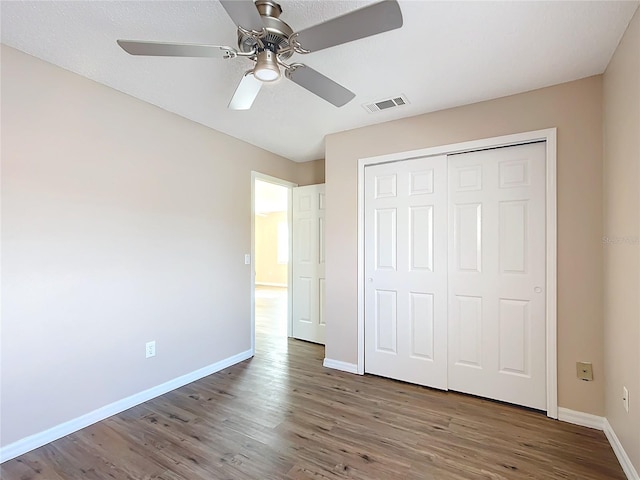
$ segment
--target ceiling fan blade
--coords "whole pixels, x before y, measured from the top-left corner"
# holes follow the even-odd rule
[[[255,78],[252,71],[248,71],[244,75],[235,91],[235,92],[228,106],[229,109],[236,110],[246,110],[250,109],[262,86],[262,82]]]
[[[285,72],[286,77],[302,87],[327,101],[337,107],[343,106],[355,97],[354,93],[334,81],[311,68],[305,65],[300,65],[291,71],[287,70]]]
[[[188,44],[144,41],[117,40],[118,45],[129,54],[134,55],[161,56],[190,57],[231,58],[236,56],[237,52],[234,48],[226,46],[207,45],[199,44]]]
[[[370,5],[303,30],[298,33],[297,40],[303,49],[313,52],[374,35],[399,28],[403,25],[403,17],[398,2],[394,0],[389,0]]]
[[[261,31],[263,28],[262,20],[254,2],[250,0],[220,0],[220,2],[227,13],[236,25],[240,26],[248,30]]]

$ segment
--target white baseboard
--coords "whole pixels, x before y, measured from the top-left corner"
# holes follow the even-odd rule
[[[0,463],[4,462],[100,421],[147,401],[226,368],[254,356],[252,349],[238,354],[156,386],[110,404],[39,433],[24,438],[0,448]]]
[[[640,477],[637,471],[634,467],[616,434],[606,418],[604,420],[604,432],[611,445],[614,452],[625,474],[629,480],[640,480]]]
[[[616,434],[606,418],[561,407],[558,410],[558,420],[603,431],[607,438],[628,480],[640,480],[638,473],[631,462]]]
[[[604,427],[605,418],[603,417],[577,411],[561,407],[558,407],[558,420],[573,424],[595,429],[603,431]]]
[[[288,285],[285,283],[262,282],[255,282],[255,285],[258,286],[264,286],[277,287],[281,287],[286,288]]]
[[[329,368],[344,371],[349,373],[358,374],[357,365],[351,363],[325,358],[323,362],[323,366]]]
[[[0,449],[0,464],[72,433],[123,411],[231,366],[252,357],[254,353],[252,349],[238,354],[156,386],[110,404],[44,431],[19,440]],[[640,477],[611,426],[606,418],[565,408],[558,407],[558,419],[565,422],[596,429],[604,431],[607,438],[626,475],[629,480],[640,480]],[[325,358],[323,362],[324,367],[357,374],[357,365],[351,363]]]

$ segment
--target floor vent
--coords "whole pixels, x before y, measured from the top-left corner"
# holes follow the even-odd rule
[[[405,95],[399,95],[399,96],[378,101],[368,104],[364,104],[363,106],[369,113],[373,113],[392,108],[408,104],[409,102]]]

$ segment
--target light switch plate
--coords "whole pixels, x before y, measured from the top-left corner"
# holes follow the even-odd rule
[[[627,388],[625,387],[623,387],[623,404],[626,412],[628,413],[629,411],[629,393]]]
[[[591,362],[577,362],[577,377],[584,381],[593,381],[593,368]]]
[[[156,342],[154,341],[150,341],[145,344],[145,354],[146,358],[154,357],[156,354]]]

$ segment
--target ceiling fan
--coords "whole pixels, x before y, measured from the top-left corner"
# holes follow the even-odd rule
[[[403,25],[402,13],[396,0],[387,0],[367,6],[300,31],[295,31],[286,23],[279,18],[283,10],[274,0],[219,0],[224,9],[238,27],[238,47],[213,45],[123,40],[117,40],[118,45],[132,55],[188,57],[206,57],[224,59],[232,59],[245,56],[256,64],[244,74],[228,106],[235,110],[246,110],[251,107],[263,84],[279,80],[283,68],[285,77],[337,107],[343,106],[355,97],[354,93],[315,70],[301,63],[286,63],[294,53],[306,54],[399,28]]]

